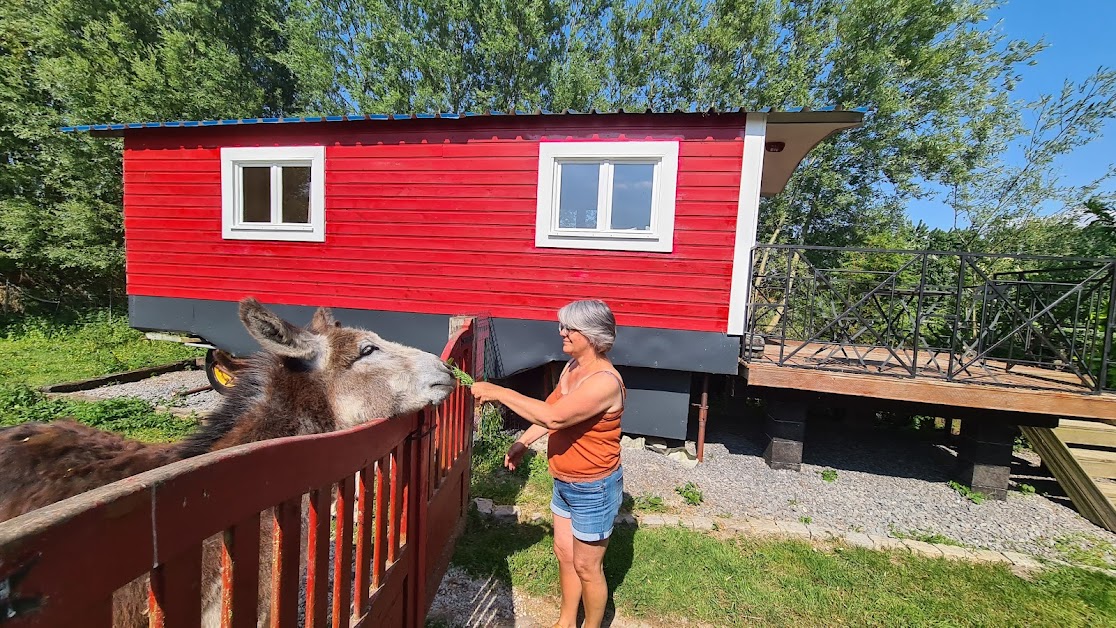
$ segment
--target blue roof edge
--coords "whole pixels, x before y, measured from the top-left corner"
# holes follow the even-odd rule
[[[430,112],[375,114],[346,114],[342,115],[265,117],[230,119],[182,120],[175,121],[85,124],[59,127],[61,132],[68,133],[98,131],[117,131],[152,128],[186,128],[264,124],[289,124],[367,121],[421,120],[438,119],[459,119],[488,116],[514,116],[525,117],[548,116],[631,114],[651,115],[674,114],[720,114],[842,112],[867,114],[868,107],[840,108],[833,106],[815,108],[795,107],[777,109],[770,107],[751,109],[740,108],[719,110],[715,108],[683,110],[619,109],[610,111],[591,109],[587,111],[567,110],[556,112],[540,109],[533,111],[516,110],[507,112],[500,111],[474,112]]]

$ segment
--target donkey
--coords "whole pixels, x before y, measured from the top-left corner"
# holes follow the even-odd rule
[[[0,456],[5,470],[0,476],[0,522],[75,495],[163,465],[216,450],[267,439],[328,432],[352,427],[375,419],[408,414],[445,400],[457,384],[449,367],[433,354],[385,340],[371,331],[341,325],[327,308],[319,308],[305,329],[284,320],[249,296],[238,304],[241,322],[263,350],[250,357],[230,392],[194,433],[173,444],[146,444],[63,419],[45,423],[29,423],[0,430]],[[203,549],[203,626],[220,625],[220,535],[208,539]],[[144,575],[118,591],[114,597],[114,626],[146,626],[148,576]],[[260,626],[265,624],[269,605],[271,516],[261,516],[261,549],[259,603]]]

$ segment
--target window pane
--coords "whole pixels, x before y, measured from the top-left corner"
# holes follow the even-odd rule
[[[600,168],[599,164],[568,163],[560,165],[559,228],[584,228],[593,229],[597,227],[599,176]]]
[[[242,167],[242,189],[243,222],[270,222],[271,218],[270,183],[270,167]]]
[[[655,164],[614,164],[612,199],[611,228],[621,230],[649,230],[651,225],[652,205],[652,190]]]
[[[309,210],[311,167],[282,167],[282,187],[283,191],[282,206],[282,221],[286,223],[309,223]]]

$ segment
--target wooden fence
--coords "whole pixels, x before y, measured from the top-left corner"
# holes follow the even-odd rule
[[[444,403],[415,414],[385,419],[338,432],[257,442],[174,463],[76,496],[0,524],[0,627],[17,628],[36,626],[111,626],[131,606],[146,604],[150,627],[200,626],[257,627],[257,613],[275,628],[297,626],[302,614],[306,625],[421,627],[464,524],[468,504],[474,404],[467,390],[459,386]],[[483,338],[474,318],[453,319],[454,329],[441,357],[474,372],[483,372]]]

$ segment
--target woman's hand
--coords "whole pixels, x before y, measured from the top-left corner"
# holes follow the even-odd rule
[[[504,466],[510,470],[514,471],[518,465],[522,462],[522,459],[528,448],[522,443],[516,440],[509,448],[505,456]]]
[[[499,401],[499,394],[504,388],[489,382],[475,382],[471,387],[471,393],[482,403],[490,401]]]

